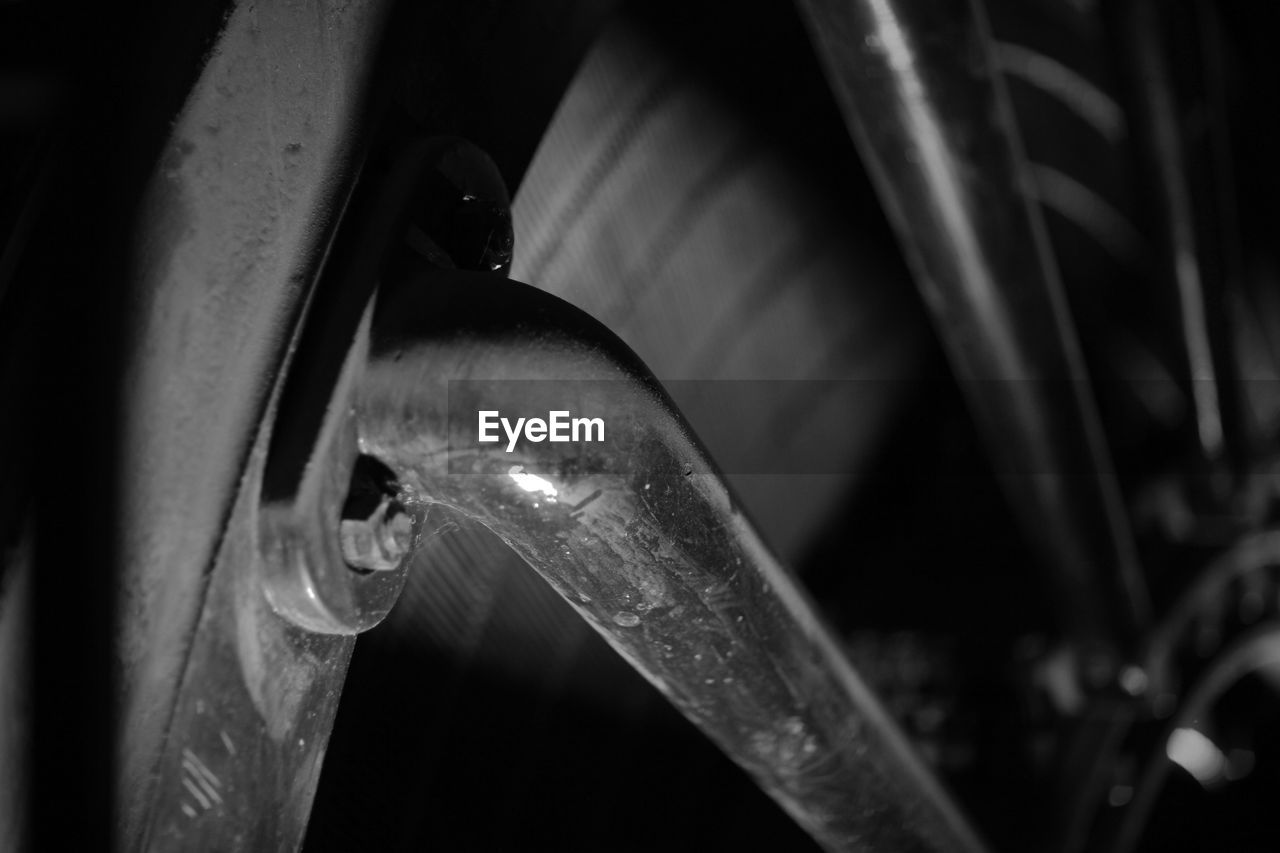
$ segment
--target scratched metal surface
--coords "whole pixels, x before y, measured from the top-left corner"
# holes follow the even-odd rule
[[[1002,477],[1021,522],[1044,551],[1039,565],[1062,607],[1061,623],[1078,644],[1106,650],[1130,648],[1150,617],[1150,597],[1074,321],[1039,206],[1026,194],[1027,164],[1003,76],[996,70],[988,17],[981,2],[938,8],[908,2],[843,4],[805,1],[801,6],[858,149],[866,161],[915,274],[922,295],[979,424],[1004,472],[1034,475]]]
[[[193,133],[179,139],[164,166],[166,181],[194,190],[234,214],[221,221],[184,221],[172,196],[157,192],[156,221],[166,224],[144,253],[153,267],[140,303],[150,312],[149,328],[162,331],[161,344],[149,353],[158,361],[131,377],[133,401],[145,415],[130,425],[130,462],[151,499],[128,506],[131,556],[140,560],[142,583],[127,592],[130,609],[128,664],[139,666],[161,685],[177,671],[165,660],[185,650],[167,642],[182,636],[195,617],[188,595],[214,563],[214,546],[205,541],[224,516],[245,522],[244,509],[229,509],[240,468],[218,458],[230,449],[239,461],[250,446],[245,428],[264,401],[269,381],[240,381],[240,377],[261,376],[280,349],[287,306],[296,299],[299,282],[272,257],[281,245],[316,245],[316,235],[306,229],[325,220],[330,187],[323,182],[296,198],[291,189],[310,185],[323,172],[311,155],[333,143],[328,124],[349,107],[353,90],[336,61],[318,75],[304,74],[287,62],[283,68],[268,56],[339,56],[342,48],[326,34],[340,31],[350,9],[365,6],[321,3],[254,10],[250,3],[239,6],[228,28],[262,44],[233,57],[215,53],[211,67],[222,70],[201,85],[217,85],[218,96],[248,107],[232,124],[240,141],[258,147],[263,156],[219,162],[234,150],[234,142],[206,140]],[[609,169],[601,186],[617,185],[601,209],[589,203],[591,221],[569,231],[591,236],[595,246],[550,246],[556,239],[538,241],[533,227],[524,237],[562,261],[571,270],[609,255],[609,241],[619,233],[630,234],[627,215],[610,216],[627,204],[643,219],[668,221],[654,239],[642,239],[651,254],[638,259],[625,257],[627,245],[600,263],[607,280],[635,284],[653,280],[664,282],[648,308],[625,294],[617,311],[618,293],[576,283],[571,275],[539,274],[541,286],[603,309],[631,343],[670,376],[700,375],[697,357],[689,358],[689,341],[709,330],[719,352],[748,337],[737,333],[759,307],[725,311],[697,304],[702,292],[719,299],[719,289],[701,286],[742,261],[742,249],[772,249],[777,230],[741,231],[721,243],[718,250],[691,253],[682,239],[685,224],[702,247],[716,243],[706,239],[707,223],[738,210],[785,207],[784,193],[753,197],[760,187],[737,192],[721,192],[739,168],[770,174],[751,153],[737,149],[700,175],[696,165],[669,178],[652,168],[627,175]],[[553,665],[562,677],[581,641],[581,624],[563,625],[540,609],[539,586],[526,590],[504,573],[505,557],[486,539],[444,559],[474,564],[475,576],[522,589],[502,613],[511,621],[495,628],[512,631],[509,644],[498,644],[508,673],[524,675],[547,662],[539,653],[552,648],[559,656]],[[184,793],[164,820],[189,818],[185,806],[196,812],[220,805],[215,794],[229,777],[215,764],[233,753],[215,729],[215,737],[201,740],[195,749],[178,744],[167,780]],[[412,589],[419,603],[444,591],[458,595],[453,607],[441,603],[430,613],[441,621],[417,628],[464,648],[475,645],[479,632],[496,627],[484,617],[495,609],[494,592],[481,584],[460,583],[457,572],[438,586]],[[782,490],[773,485],[762,487],[750,501],[776,541],[804,547],[806,526],[816,517],[804,509],[808,502],[820,507],[822,489]],[[712,187],[708,195],[747,200],[728,204],[729,213],[704,199],[695,202],[693,217],[667,216],[649,189],[665,180],[688,187]],[[682,109],[696,118],[717,117],[715,99],[668,90],[647,93],[660,115]],[[553,163],[549,185],[581,183],[597,162],[569,144],[557,150],[574,152],[576,162]],[[789,318],[815,306],[830,308],[829,292],[810,293],[796,300],[804,285],[759,297],[787,303],[780,316]],[[765,369],[788,365],[797,352],[784,342],[813,328],[814,317],[801,317],[769,352]],[[202,320],[213,318],[245,331],[245,337],[214,341]],[[280,284],[281,292],[256,296],[233,285],[263,272],[262,284]],[[605,91],[608,98],[628,99],[626,80],[637,68],[624,62],[614,74],[625,82]],[[206,600],[212,607],[224,607],[234,594],[234,587],[214,583]],[[647,119],[638,125],[660,150],[668,128]],[[214,138],[223,127],[214,122],[197,129],[190,111],[177,127],[180,134],[199,129]],[[142,603],[160,605],[165,617],[158,623],[139,619]],[[286,141],[277,160],[272,146],[299,127],[307,145]],[[696,140],[713,153],[723,140],[676,130]],[[207,260],[220,270],[199,283],[194,272]],[[156,710],[136,701],[132,708],[153,726]],[[1047,199],[1053,189],[1073,191],[1069,184],[1041,182],[1040,191]],[[322,118],[320,131],[297,118],[309,111]],[[203,717],[210,707],[197,700],[183,712]],[[261,199],[258,191],[266,187],[285,188],[277,199]],[[1070,218],[1070,199],[1058,192],[1059,215]],[[265,92],[254,92],[255,74],[271,81]],[[183,295],[172,299],[160,295],[162,281]],[[519,201],[534,206],[533,180]],[[249,176],[229,188],[221,178],[231,175]],[[316,218],[299,213],[319,198]],[[761,340],[771,341],[775,326],[760,329]],[[808,256],[808,247],[798,246],[790,260]],[[193,440],[165,444],[181,432]],[[1077,217],[1070,225],[1087,229],[1088,220]],[[750,495],[752,483],[739,481],[739,490]],[[339,672],[344,654],[330,656]],[[282,25],[288,16],[306,14],[293,23]],[[0,618],[0,627],[11,629],[14,622]],[[829,319],[825,313],[813,311],[817,322]],[[228,555],[243,543],[227,542]],[[600,121],[602,110],[590,115],[590,122]],[[649,82],[638,74],[635,89]],[[263,129],[280,137],[262,138]],[[461,617],[459,608],[476,610]],[[529,637],[548,642],[528,644]],[[606,133],[613,123],[603,119]],[[287,636],[277,632],[274,643]]]
[[[769,469],[804,473],[772,474],[729,472],[728,479],[773,548],[788,561],[797,562],[867,465],[918,376],[926,331],[898,267],[877,247],[837,238],[841,228],[861,228],[846,199],[832,197],[790,159],[791,155],[631,20],[622,17],[601,35],[564,98],[513,201],[516,247],[512,275],[571,302],[609,326],[650,365],[658,379],[696,388],[696,381],[744,380],[745,395],[755,394],[752,419],[727,426],[704,408],[690,422],[714,457],[769,458]],[[433,628],[411,624],[411,614],[430,604],[437,584],[477,586],[469,562],[493,563],[485,548],[461,542],[419,560],[398,625],[411,634]],[[834,185],[845,190],[848,179],[836,172]],[[791,396],[778,392],[796,379]],[[783,380],[771,388],[758,380]]]
[[[449,272],[383,287],[374,317],[368,367],[353,404],[361,448],[396,471],[410,501],[443,505],[483,524],[505,541],[675,706],[749,774],[827,850],[978,851],[983,845],[851,665],[798,584],[771,554],[652,375],[609,331],[568,305],[521,284],[490,276]],[[537,411],[548,405],[609,412],[610,431],[601,444],[526,444],[516,456],[472,439],[473,410]]]
[[[221,849],[297,849],[306,828],[354,637],[311,633],[277,615],[263,593],[263,560],[256,532],[264,443],[257,443],[247,467],[244,484],[228,522],[229,534],[222,540],[202,607],[198,630],[187,656],[164,746],[153,769],[151,785],[136,793],[150,797],[146,825],[138,829],[137,849],[160,850]]]
[[[837,376],[910,377],[922,319],[895,300],[910,284],[873,249],[894,251],[889,237],[851,216],[857,199],[827,194],[842,183],[841,166],[815,181],[814,161],[836,163],[830,152],[815,148],[800,166],[795,138],[823,136],[816,109],[769,129],[759,120],[779,91],[826,87],[794,70],[745,76],[735,89],[730,45],[736,39],[760,45],[786,42],[786,24],[761,32],[739,29],[753,12],[745,7],[734,21],[716,28],[689,27],[688,40],[718,57],[710,62],[672,47],[672,30],[646,26],[635,14],[619,16],[596,43],[563,100],[515,196],[516,262],[513,273],[601,317],[665,379]],[[609,650],[491,533],[447,513],[432,512],[427,539],[396,612],[357,649],[347,729],[341,716],[335,746],[350,775],[323,783],[320,802],[332,805],[307,847],[330,850],[369,837],[396,849],[460,839],[510,841],[459,790],[486,790],[496,810],[531,834],[572,846],[605,830],[621,796],[652,805],[642,780],[661,759],[641,756],[680,736],[678,724],[609,654]],[[793,562],[810,548],[814,534],[838,540],[841,521],[830,527],[833,500],[860,478],[730,476],[746,509],[785,559]],[[794,440],[784,454],[840,447],[852,472],[862,454],[876,455],[878,431],[902,409],[888,394],[859,408],[851,433],[833,440],[820,416],[807,425],[818,437],[735,423],[733,432],[692,421],[711,450],[741,451],[753,438],[770,450]],[[1054,144],[1065,128],[1073,140],[1091,133],[1057,92],[1047,94],[1025,75],[1014,79],[1019,108],[1050,117],[1032,141],[1035,156],[1123,209],[1126,200],[1107,198],[1116,154],[1103,136],[1089,151],[1103,154],[1086,164]],[[1043,4],[1032,10],[998,9],[998,35],[1106,82],[1060,32],[1078,36],[1079,17]],[[1066,234],[1072,283],[1102,289],[1100,269],[1124,259],[1098,258],[1086,215],[1050,225]],[[547,751],[546,743],[575,743],[567,721],[574,720],[626,773],[616,775]],[[822,552],[822,574],[848,576],[836,590],[853,599],[863,589],[903,593],[892,582],[847,575],[843,546]],[[683,742],[686,789],[729,787],[711,757]],[[573,792],[602,771],[591,789],[602,810],[576,814],[556,798],[533,795],[544,785]],[[402,688],[386,669],[423,666],[440,681]],[[1062,185],[1041,187],[1050,216],[1065,219],[1081,207],[1052,194]],[[653,826],[633,842],[696,845],[697,829],[675,838]],[[367,735],[370,725],[414,731],[392,749]],[[374,767],[405,782],[393,795],[361,781]],[[405,698],[395,710],[380,707],[371,694],[392,688]],[[665,3],[651,18],[684,26],[684,15]],[[796,839],[761,818],[760,837]],[[756,64],[768,69],[775,56],[760,47]],[[702,799],[702,815],[718,815],[716,802]],[[373,819],[333,817],[335,807]],[[750,792],[734,791],[738,802],[753,803]],[[665,808],[678,815],[679,792]],[[573,829],[550,829],[560,817]],[[866,350],[841,350],[856,339]],[[1043,25],[1052,11],[1053,34]]]
[[[151,815],[148,803],[161,786],[184,784],[156,767],[163,754],[179,774],[186,744],[166,739],[184,670],[206,653],[222,655],[223,677],[233,677],[237,649],[189,648],[198,620],[225,617],[231,583],[228,553],[243,545],[245,510],[232,510],[255,435],[299,305],[350,181],[348,150],[368,62],[367,45],[378,28],[383,2],[237,4],[173,131],[149,192],[137,254],[139,271],[130,298],[135,322],[124,390],[123,470],[128,470],[130,490],[121,507],[122,561],[127,568],[121,599],[122,718],[120,806],[123,838],[142,839],[153,819],[160,819],[161,846],[182,846],[166,822],[193,819],[173,801],[176,814]],[[193,747],[206,765],[214,760],[204,747],[225,750],[215,741]],[[218,714],[219,704],[210,701],[201,713]],[[339,675],[342,653],[331,650]]]
[[[773,456],[773,470],[831,470],[831,475],[729,475],[746,510],[786,561],[797,562],[849,489],[897,413],[920,363],[925,327],[883,224],[862,219],[850,147],[795,15],[783,8],[782,25],[751,32],[779,49],[758,59],[756,77],[776,77],[774,84],[726,93],[723,79],[710,77],[633,14],[618,16],[597,40],[563,98],[514,198],[516,245],[513,275],[572,302],[605,322],[646,360],[661,380],[870,379],[858,399],[780,399],[757,382],[756,415],[727,429],[705,414],[691,423],[713,455]],[[415,843],[510,843],[501,826],[480,817],[460,786],[463,777],[490,793],[494,808],[531,835],[571,846],[583,843],[621,805],[619,784],[640,796],[650,757],[681,755],[686,769],[671,797],[690,803],[699,784],[721,792],[701,813],[721,815],[725,801],[755,803],[755,830],[790,846],[805,843],[768,804],[703,745],[517,557],[487,532],[435,510],[401,601],[384,625],[357,644],[348,723],[340,717],[333,760],[349,770],[322,780],[317,830],[308,837],[307,849],[339,849],[357,842],[411,850]],[[586,783],[597,771],[566,755],[551,762],[542,754],[571,720],[630,772],[629,781]],[[551,831],[561,804],[530,811],[529,787],[542,779],[573,791],[589,783],[600,808],[578,814],[571,829]],[[659,823],[611,844],[675,843]],[[431,689],[393,676],[405,668],[434,674]],[[761,97],[790,118],[761,125]],[[784,418],[796,403],[811,415],[791,429]],[[389,727],[401,733],[395,747],[370,736]],[[376,697],[388,689],[403,697],[393,709]],[[867,233],[867,242],[835,238],[841,230]],[[383,792],[370,775],[403,780]],[[704,828],[692,828],[684,840],[695,845]],[[787,46],[810,64],[796,69]],[[788,134],[801,118],[812,130]],[[517,710],[533,700],[532,720]]]

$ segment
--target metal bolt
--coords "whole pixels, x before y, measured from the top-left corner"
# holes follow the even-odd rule
[[[362,519],[342,519],[340,527],[340,539],[344,559],[351,568],[361,571],[395,571],[413,548],[413,521],[399,501],[386,496],[367,517]]]
[[[431,141],[430,166],[421,179],[416,202],[411,209],[407,238],[411,247],[435,266],[508,274],[511,266],[514,238],[508,191],[498,168],[483,150],[461,138],[440,137]]]

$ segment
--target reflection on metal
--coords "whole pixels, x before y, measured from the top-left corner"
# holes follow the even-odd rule
[[[415,199],[409,210],[409,242],[434,265],[466,269],[480,269],[505,275],[509,272],[513,258],[514,236],[508,192],[495,164],[482,150],[463,139],[444,137],[429,141],[421,166],[425,167],[415,190]]]
[[[1273,529],[1249,536],[1212,561],[1198,579],[1170,606],[1147,640],[1141,668],[1130,668],[1123,679],[1144,702],[1119,708],[1112,721],[1113,739],[1093,751],[1096,786],[1078,796],[1060,848],[1065,853],[1094,850],[1121,853],[1137,849],[1172,767],[1181,765],[1204,785],[1216,787],[1241,779],[1251,771],[1252,753],[1205,741],[1202,726],[1213,719],[1219,699],[1246,676],[1257,675],[1269,680],[1280,674],[1280,596],[1280,531]]]
[[[1166,743],[1166,756],[1172,762],[1179,765],[1204,786],[1208,787],[1224,774],[1226,762],[1226,756],[1218,746],[1208,737],[1193,727],[1174,728]]]
[[[382,290],[374,317],[366,373],[357,388],[354,408],[360,449],[387,464],[418,503],[446,505],[489,527],[540,573],[602,636],[764,787],[803,826],[829,850],[979,850],[979,841],[850,665],[793,579],[779,565],[741,514],[696,441],[643,365],[609,332],[569,305],[531,288],[493,276],[438,272]],[[608,414],[609,442],[525,444],[513,454],[474,439],[476,410],[545,411],[549,408]]]
[[[31,631],[30,615],[33,538],[28,529],[10,549],[0,550],[0,769],[0,850],[21,850],[27,847],[27,811],[29,804],[29,733],[31,729],[31,704],[23,688],[29,683]]]
[[[1268,612],[1280,582],[1280,531],[1272,530],[1249,536],[1211,563],[1197,580],[1170,606],[1158,625],[1151,633],[1147,646],[1145,664],[1153,697],[1178,693],[1176,665],[1178,657],[1185,655],[1190,647],[1198,656],[1204,657],[1217,651],[1217,646],[1226,641],[1220,623],[1230,621],[1231,615],[1245,625],[1251,624]],[[1209,627],[1213,628],[1212,637],[1206,632]],[[1205,647],[1211,639],[1214,645]]]
[[[1127,217],[1091,188],[1067,174],[1047,165],[1032,163],[1028,165],[1032,179],[1031,190],[1036,201],[1067,219],[1092,238],[1116,260],[1136,269],[1145,253],[1142,237]]]
[[[1166,749],[1155,749],[1143,768],[1135,788],[1136,794],[1120,817],[1115,834],[1102,840],[1103,846],[1089,848],[1106,850],[1110,853],[1129,853],[1137,848],[1170,771],[1179,758],[1195,761],[1194,769],[1188,768],[1201,784],[1214,781],[1227,766],[1216,767],[1215,762],[1224,758],[1216,746],[1197,742],[1189,742],[1185,734],[1209,714],[1219,699],[1246,676],[1258,674],[1275,676],[1280,670],[1280,626],[1272,623],[1248,634],[1229,646],[1191,686],[1168,727],[1164,742]],[[1175,758],[1175,746],[1181,750]]]
[[[1183,160],[1183,153],[1168,69],[1157,42],[1152,6],[1140,0],[1132,5],[1139,18],[1133,25],[1134,48],[1139,67],[1139,98],[1148,114],[1151,137],[1148,144],[1160,178],[1161,204],[1156,206],[1165,213],[1164,223],[1172,254],[1184,342],[1192,387],[1192,399],[1196,405],[1196,423],[1202,450],[1208,459],[1218,460],[1222,452],[1222,417],[1204,302],[1204,291],[1196,244],[1196,228]]]
[[[302,629],[321,634],[353,635],[377,625],[391,609],[403,588],[408,566],[399,563],[385,571],[362,574],[349,567],[341,537],[341,515],[358,454],[354,424],[346,403],[363,369],[362,352],[357,348],[350,351],[331,394],[332,403],[325,409],[320,430],[296,488],[288,495],[271,496],[265,489],[258,512],[260,567],[262,590],[275,612]],[[284,442],[277,422],[273,448]],[[367,335],[368,312],[360,332]]]
[[[217,42],[172,129],[172,143],[156,169],[138,225],[137,272],[128,295],[131,349],[122,379],[121,470],[128,473],[119,508],[122,572],[119,605],[120,722],[116,845],[123,850],[288,850],[299,846],[354,638],[306,633],[274,613],[262,593],[258,506],[269,424],[286,350],[359,168],[354,155],[356,131],[364,129],[364,93],[389,4],[383,0],[230,5]]]
[[[1075,335],[1037,206],[1032,202],[1010,106],[987,52],[991,39],[979,8],[905,0],[800,0],[813,39],[851,131],[898,235],[985,436],[1012,471],[1000,470],[1007,490],[1050,569],[1067,628],[1077,641],[1091,649],[1130,648],[1149,615],[1149,601]]]
[[[998,71],[1021,79],[1062,102],[1108,141],[1116,145],[1123,141],[1127,132],[1124,114],[1116,101],[1075,70],[1046,55],[1017,44],[997,42],[992,45],[994,62]]]
[[[151,785],[125,789],[131,815],[121,834],[127,849],[170,850],[206,849],[291,850],[301,845],[356,633],[377,625],[397,599],[408,571],[402,560],[352,569],[341,536],[343,514],[359,456],[349,402],[363,371],[365,350],[348,342],[367,339],[372,295],[383,267],[411,253],[397,251],[407,228],[421,239],[412,247],[447,265],[469,263],[491,270],[505,270],[512,249],[506,191],[489,158],[462,140],[436,138],[409,143],[382,175],[368,176],[349,204],[353,223],[328,253],[322,283],[305,307],[305,321],[266,406],[208,580],[199,593],[186,592],[199,608],[188,651],[165,647],[178,675],[142,697],[159,708],[171,702],[171,713],[129,718],[130,731],[165,735],[158,754],[130,755],[131,762],[150,772]],[[288,319],[296,321],[302,306],[293,303]],[[408,543],[391,541],[395,551]]]
[[[408,144],[383,175],[367,179],[350,204],[354,223],[330,251],[323,283],[312,298],[288,364],[287,376],[275,389],[257,436],[210,578],[190,650],[171,698],[175,705],[156,767],[144,824],[125,835],[131,847],[161,850],[213,849],[290,850],[301,845],[355,635],[377,624],[393,606],[405,581],[407,565],[365,566],[385,570],[357,572],[348,565],[340,534],[341,520],[359,455],[349,402],[364,370],[365,349],[341,344],[368,338],[369,303],[381,270],[393,257],[408,226],[429,242],[429,254],[449,264],[472,263],[487,269],[505,269],[511,247],[506,191],[487,157],[459,139],[429,139]]]
[[[1220,379],[1221,365],[1215,363],[1221,351],[1213,346],[1203,272],[1203,248],[1200,244],[1178,112],[1168,61],[1163,54],[1159,22],[1154,5],[1144,0],[1128,3],[1125,35],[1136,68],[1135,101],[1147,132],[1142,140],[1155,172],[1153,209],[1158,211],[1178,300],[1178,311],[1200,449],[1205,459],[1215,463],[1224,455],[1224,404]]]

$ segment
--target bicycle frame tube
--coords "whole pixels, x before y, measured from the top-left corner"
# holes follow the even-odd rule
[[[487,526],[524,558],[617,650],[829,850],[979,850],[981,844],[843,655],[803,592],[760,540],[655,380],[615,336],[574,308],[532,288],[492,276],[437,272],[382,293],[375,314],[366,374],[357,386],[354,410],[360,448],[397,472],[411,502],[449,507]],[[476,441],[477,411],[547,411],[547,407],[605,414],[607,435],[603,444],[527,442],[515,451]]]
[[[1149,167],[1144,185],[1155,200],[1162,265],[1162,294],[1175,295],[1182,366],[1194,409],[1196,444],[1208,472],[1243,474],[1251,445],[1242,414],[1242,389],[1238,383],[1238,367],[1227,341],[1225,301],[1232,286],[1226,228],[1215,225],[1219,218],[1233,215],[1227,198],[1197,195],[1194,177],[1196,160],[1180,126],[1178,98],[1168,55],[1169,25],[1158,4],[1137,0],[1116,5],[1114,27],[1124,47],[1131,102],[1136,117],[1137,143]],[[1213,122],[1213,135],[1227,134],[1226,120]],[[1213,174],[1214,182],[1230,188],[1231,175]],[[1206,43],[1217,36],[1212,25],[1206,22]],[[1225,166],[1215,162],[1213,172],[1220,172]]]
[[[355,633],[311,631],[280,617],[263,593],[270,580],[258,538],[264,519],[288,518],[288,505],[263,513],[276,492],[263,489],[272,436],[290,428],[291,407],[276,425],[282,379],[292,371],[288,355],[333,245],[363,234],[345,223],[378,224],[351,196],[392,87],[373,81],[404,70],[414,36],[437,48],[416,72],[431,81],[412,97],[413,112],[501,144],[509,181],[517,181],[595,17],[583,16],[554,34],[559,52],[524,38],[522,23],[548,11],[483,16],[481,25],[449,30],[447,10],[372,0],[285,4],[230,3],[221,31],[173,129],[170,148],[154,173],[139,222],[137,271],[126,301],[137,308],[127,336],[138,344],[128,355],[121,468],[130,474],[121,502],[122,580],[119,650],[121,703],[116,784],[117,845],[123,849],[297,849],[301,844]],[[334,453],[321,459],[329,487],[344,474],[346,427],[336,424]],[[548,52],[559,56],[509,95],[506,80]],[[351,328],[332,345],[341,351],[377,281],[370,274],[363,297],[352,297]],[[450,61],[489,73],[438,73]],[[503,107],[514,99],[523,109],[517,122]],[[319,499],[341,501],[342,494],[326,487]],[[563,4],[557,21],[574,10]]]
[[[209,353],[222,352],[221,328],[247,325],[234,361],[192,359],[189,370],[149,361],[130,403],[137,412],[166,414],[129,425],[129,460],[172,442],[176,459],[215,460],[218,475],[160,461],[149,465],[145,504],[131,505],[127,530],[136,542],[129,612],[163,614],[129,626],[121,834],[129,848],[187,849],[193,846],[294,848],[301,840],[355,634],[374,623],[394,594],[352,598],[350,615],[332,609],[311,621],[295,619],[304,599],[281,593],[282,565],[294,532],[310,538],[311,570],[343,584],[390,585],[389,578],[348,572],[333,547],[342,487],[356,448],[387,463],[420,504],[449,506],[492,528],[552,584],[605,638],[743,767],[829,850],[981,850],[981,842],[850,665],[801,590],[758,539],[698,445],[646,369],[607,330],[555,299],[491,276],[439,273],[383,291],[371,321],[363,325],[333,394],[312,482],[297,503],[272,506],[276,492],[262,489],[277,412],[281,372],[297,369],[283,353],[354,177],[341,170],[366,73],[361,46],[382,25],[381,3],[333,10],[333,16],[363,14],[341,46],[294,27],[285,11],[265,29],[247,7],[230,18],[228,32],[255,46],[266,32],[286,46],[299,30],[325,45],[315,55],[350,61],[342,109],[324,138],[285,144],[281,156],[302,162],[315,196],[296,199],[298,214],[269,256],[219,236],[248,215],[221,208],[198,215],[181,238],[151,244],[148,268],[158,328],[178,317],[209,328]],[[609,418],[610,445],[587,453],[580,446],[540,443],[515,455],[496,445],[468,454],[435,453],[451,446],[449,379],[467,380],[469,412],[543,402],[543,411],[589,403]],[[268,126],[258,137],[221,131],[209,155],[197,146],[166,177],[156,217],[192,198],[223,199],[211,189],[237,159],[241,136],[274,152]],[[225,109],[222,94],[262,48],[218,52],[180,126],[196,135]],[[225,317],[190,308],[204,292],[186,270],[216,269],[223,246],[234,245],[239,299],[228,304]],[[486,383],[493,378],[583,382],[579,400],[545,399],[546,382]],[[201,548],[173,535],[146,552],[152,529],[198,531]],[[172,374],[209,394],[174,406]],[[248,194],[275,175],[267,165],[240,178],[236,191]],[[252,212],[266,223],[281,219],[270,198]],[[231,128],[257,128],[255,112]],[[307,126],[303,109],[284,116]]]
[[[1008,98],[988,56],[991,40],[979,2],[935,3],[910,0],[798,0],[852,135],[898,236],[982,432],[993,450],[1000,476],[1031,537],[1044,556],[1067,634],[1086,648],[1130,651],[1149,617],[1150,604],[1079,347],[1038,208],[1026,197],[1021,150]]]

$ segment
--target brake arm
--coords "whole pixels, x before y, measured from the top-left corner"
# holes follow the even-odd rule
[[[764,545],[674,407],[641,362],[608,330],[566,303],[533,288],[483,273],[434,272],[383,290],[374,318],[365,373],[354,389],[354,419],[361,449],[396,472],[411,504],[443,504],[488,527],[517,552],[628,661],[741,766],[828,850],[978,850],[982,845],[844,656],[805,594]],[[505,442],[483,444],[475,438],[478,411],[550,411],[567,409],[604,414],[606,442],[527,442],[510,452]]]

